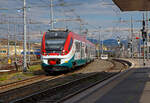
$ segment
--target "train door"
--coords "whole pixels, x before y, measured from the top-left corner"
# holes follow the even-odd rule
[[[85,50],[85,56],[86,62],[90,62],[90,46],[86,45]]]
[[[86,59],[86,45],[87,44],[83,43],[83,58]]]
[[[85,45],[85,58],[88,59],[88,47],[89,46]]]
[[[83,53],[82,42],[80,44],[81,49],[80,50],[81,55],[81,59],[83,59]]]
[[[85,43],[81,42],[81,59],[85,59]]]
[[[81,47],[80,42],[76,40],[75,43],[75,49],[76,47],[75,55],[74,59],[77,60],[81,59],[81,52],[80,54],[81,50]]]
[[[92,47],[90,47],[90,57],[92,60]]]

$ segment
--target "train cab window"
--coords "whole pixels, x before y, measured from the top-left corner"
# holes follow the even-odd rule
[[[47,32],[47,34],[45,36],[45,49],[47,53],[61,53],[61,52],[64,47],[66,39],[68,35],[68,33],[66,32]]]
[[[70,50],[72,46],[73,42],[73,39],[71,37],[69,46],[68,50]]]

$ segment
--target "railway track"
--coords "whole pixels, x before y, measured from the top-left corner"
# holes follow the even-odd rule
[[[45,88],[40,84],[45,84],[46,82],[50,80],[54,80],[63,76],[65,75],[63,73],[62,75],[56,76],[44,76],[46,75],[37,76],[27,79],[11,83],[3,85],[0,86],[0,103],[8,103],[14,99],[20,97],[27,95],[31,93],[32,93],[36,92],[42,88]]]
[[[15,64],[13,65],[7,65],[0,68],[0,74],[1,74],[10,73],[8,74],[19,72],[21,71],[22,64],[13,63]],[[31,62],[30,66],[40,64],[42,63],[39,61],[34,62],[36,61],[32,62]],[[28,66],[29,68],[29,65]],[[7,70],[7,71],[6,72],[6,70]]]
[[[18,82],[10,84],[9,85],[0,87],[0,90],[10,87],[15,86],[21,85],[27,83],[28,85],[20,87],[14,88],[16,89],[9,90],[5,92],[0,93],[0,99],[2,103],[36,103],[34,102],[44,103],[59,102],[57,96],[56,97],[57,91],[60,96],[60,94],[61,94],[63,98],[59,98],[60,102],[61,101],[71,96],[72,95],[74,95],[79,92],[91,87],[92,86],[107,79],[120,72],[120,70],[117,71],[119,72],[114,73],[108,72],[110,73],[105,72],[97,73],[93,73],[86,75],[88,76],[83,76],[82,78],[78,78],[74,79],[72,78],[65,81],[64,82],[65,77],[73,74],[74,73],[69,73],[65,75],[63,74],[58,76],[46,77],[43,76],[35,78],[35,79],[31,80],[30,79],[26,80],[21,83],[21,80],[20,83]],[[95,82],[87,86],[86,85],[82,86],[79,84],[86,84],[86,83],[83,83],[83,81],[87,81],[87,82],[87,85],[89,81],[94,81]],[[66,92],[67,94],[63,94],[65,90],[66,91],[69,89],[69,90],[73,90],[73,94],[69,92],[70,93]],[[52,99],[50,99],[41,100],[41,98],[46,98],[49,93],[51,94],[51,95],[47,97]],[[38,81],[38,78],[42,79],[43,77],[43,80],[39,80],[37,83],[37,80],[34,84],[32,81],[36,81],[34,80],[37,79]],[[79,90],[71,89],[74,88],[82,88],[80,87],[85,87]],[[113,62],[114,66],[109,69],[111,71],[112,68],[115,68],[116,65]],[[96,82],[95,79],[96,77],[97,79],[101,78],[101,80],[97,81]],[[59,94],[58,90],[63,92]],[[21,93],[20,92],[20,91],[25,91]],[[64,81],[62,82],[60,84],[60,81]],[[66,95],[67,95],[67,97],[63,96]],[[73,87],[74,86],[76,87]],[[49,88],[50,87],[52,88]]]
[[[4,92],[5,89],[9,90],[9,87],[11,90],[12,87],[16,87],[17,85],[17,87],[21,85],[25,85],[26,83],[30,84],[30,82],[34,83],[32,82],[40,79],[46,76],[42,75],[40,76],[35,76],[31,78],[26,79],[19,81],[14,82],[2,85],[0,85],[0,92]]]

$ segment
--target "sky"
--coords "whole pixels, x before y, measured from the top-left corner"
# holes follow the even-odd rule
[[[138,35],[142,25],[141,22],[136,22],[136,20],[142,20],[142,12],[121,12],[119,8],[111,1],[113,0],[53,0],[53,4],[54,20],[71,19],[75,19],[79,18],[83,21],[81,21],[82,26],[81,27],[81,31],[84,32],[88,30],[88,35],[86,35],[90,38],[95,38],[97,39],[100,33],[101,40],[103,40],[111,38],[118,39],[116,38],[127,39],[130,37],[130,20],[132,15],[134,31],[135,35]],[[19,40],[21,40],[23,33],[23,21],[22,17],[23,11],[22,9],[23,5],[23,0],[0,0],[0,22],[5,24],[0,24],[0,37],[3,38],[7,38],[8,31],[9,29],[9,34],[11,34],[10,38],[13,39],[15,34],[16,34]],[[27,21],[33,24],[27,25],[27,32],[33,40],[37,41],[41,40],[42,33],[48,31],[46,30],[51,29],[50,20],[51,15],[50,14],[50,0],[26,0],[27,10]],[[57,20],[54,24],[55,29],[56,28],[66,28],[66,27],[70,30],[79,34],[80,32],[80,22],[78,21],[71,21],[57,22]],[[8,26],[7,22],[11,23]],[[125,22],[119,22],[121,21],[127,21]]]

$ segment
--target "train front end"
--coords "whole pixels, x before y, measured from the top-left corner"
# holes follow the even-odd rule
[[[44,34],[42,40],[42,46],[41,50],[42,54],[41,58],[42,60],[42,70],[43,68],[45,72],[47,72],[62,71],[67,70],[72,68],[72,61],[74,57],[74,52],[73,48],[71,49],[73,41],[73,39],[72,39],[70,34],[69,33],[71,32],[65,31],[50,31],[45,33]]]

